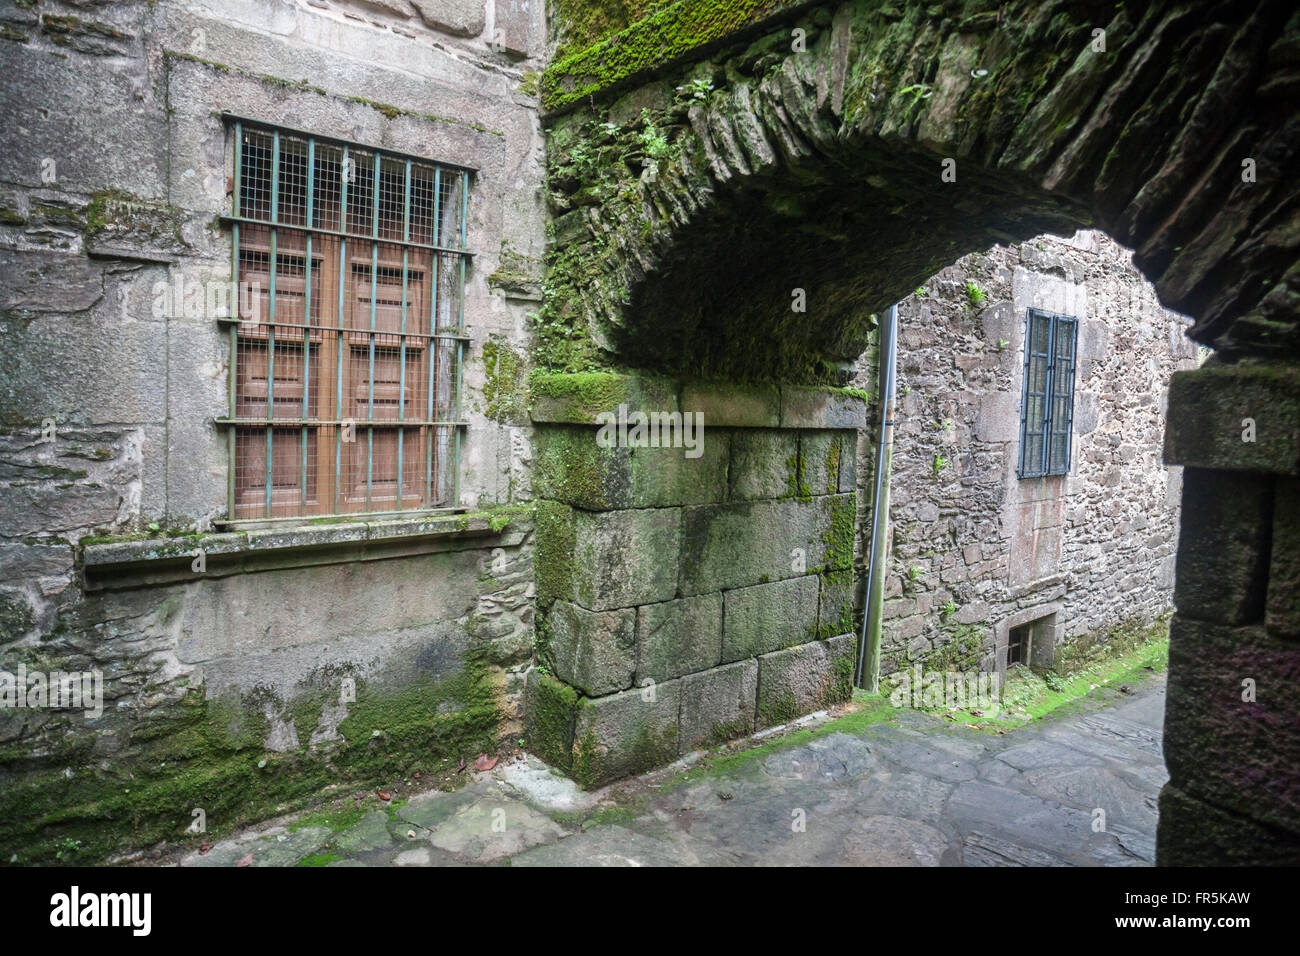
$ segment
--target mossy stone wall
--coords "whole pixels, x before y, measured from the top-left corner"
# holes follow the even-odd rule
[[[862,396],[834,389],[786,391],[593,373],[542,380],[546,401],[535,403],[538,507],[538,663],[529,681],[529,746],[588,786],[661,765],[692,749],[847,699],[849,688],[839,672],[851,665],[856,604],[852,569],[856,536],[855,460],[864,407]],[[622,406],[628,417],[637,412],[703,416],[695,448],[599,441],[604,414]]]

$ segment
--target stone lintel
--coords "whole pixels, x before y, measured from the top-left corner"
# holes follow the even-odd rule
[[[598,425],[597,417],[604,413],[618,414],[619,405],[626,405],[628,413],[701,413],[704,427],[771,428],[822,430],[859,430],[866,426],[866,397],[861,391],[829,387],[783,385],[749,385],[722,383],[684,383],[664,377],[636,373],[592,372],[571,374],[537,372],[529,379],[532,398],[531,421],[540,424]]]

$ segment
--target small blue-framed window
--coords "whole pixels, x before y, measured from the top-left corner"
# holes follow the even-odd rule
[[[1068,473],[1070,469],[1078,320],[1073,317],[1031,309],[1027,313],[1018,477],[1029,478]]]

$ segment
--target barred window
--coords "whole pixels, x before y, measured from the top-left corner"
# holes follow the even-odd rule
[[[1078,323],[1076,318],[1029,309],[1027,317],[1019,467],[1018,477],[1026,478],[1068,473],[1070,469],[1077,331]]]
[[[231,352],[229,415],[218,422],[227,428],[230,460],[229,516],[235,522],[448,508],[456,504],[459,448],[464,275],[467,261],[466,218],[471,170],[227,116],[235,144],[232,210],[233,267],[240,294],[238,315],[228,318]]]

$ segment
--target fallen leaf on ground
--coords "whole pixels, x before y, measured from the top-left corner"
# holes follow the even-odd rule
[[[210,843],[205,842],[200,844],[198,851],[200,855],[205,854],[211,850],[214,845]]]
[[[388,802],[393,798],[389,792],[382,790],[377,790],[376,793],[379,798],[383,801]]]
[[[481,753],[476,760],[474,765],[475,769],[482,772],[489,771],[495,767],[499,758],[495,755],[490,757],[485,753]]]
[[[239,859],[234,866],[238,867],[247,867],[253,862],[254,854],[250,852]]]

